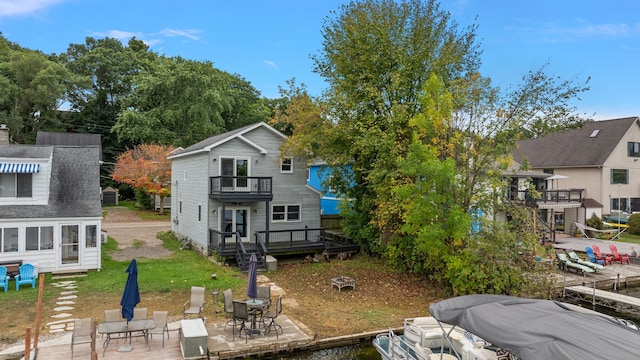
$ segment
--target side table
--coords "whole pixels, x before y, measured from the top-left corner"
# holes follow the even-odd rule
[[[344,276],[339,276],[341,277],[333,278],[331,280],[331,284],[332,288],[333,286],[337,287],[340,292],[343,287],[352,287],[353,290],[355,290],[356,282],[353,278],[348,277]]]

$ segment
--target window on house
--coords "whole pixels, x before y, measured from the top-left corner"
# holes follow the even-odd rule
[[[48,250],[53,249],[53,233],[54,229],[53,226],[44,226],[40,227],[26,227],[26,250],[29,251]]]
[[[19,198],[28,197],[32,197],[32,173],[2,173],[0,176],[0,197],[15,197]]]
[[[628,142],[628,156],[631,157],[640,157],[640,142]]]
[[[629,211],[630,210],[628,207],[627,202],[628,198],[611,198],[611,210]]]
[[[628,170],[626,169],[611,169],[611,184],[628,184],[629,182]]]
[[[272,208],[272,222],[297,222],[301,220],[300,208],[301,209],[300,205],[273,205]]]
[[[18,252],[18,228],[3,228],[1,232],[2,236],[1,240],[2,244],[1,250],[5,253],[8,252]]]
[[[85,247],[88,248],[95,248],[97,245],[97,226],[95,225],[87,225],[85,229]]]
[[[284,173],[293,173],[293,159],[291,158],[282,158],[281,161],[281,172]]]

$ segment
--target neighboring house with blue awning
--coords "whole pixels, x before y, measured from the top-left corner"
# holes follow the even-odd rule
[[[93,145],[78,146],[56,145],[31,145],[9,144],[9,128],[0,125],[0,263],[18,262],[35,264],[40,272],[99,269],[101,265],[101,246],[100,239],[102,212],[100,201],[99,165],[100,147]]]

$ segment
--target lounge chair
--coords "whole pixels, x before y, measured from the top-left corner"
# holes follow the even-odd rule
[[[573,262],[567,258],[567,256],[563,253],[557,252],[556,254],[558,262],[558,265],[561,270],[569,270],[573,269],[577,273],[581,272],[583,274],[591,273],[596,272],[592,268]]]
[[[588,246],[584,248],[588,257],[592,263],[596,263],[601,265],[605,265],[605,260],[603,259],[598,259],[593,250],[591,247]]]
[[[569,249],[570,250],[565,250],[569,260],[575,263],[586,266],[592,268],[596,273],[599,269],[600,270],[604,269],[604,266],[600,264],[594,262],[581,259],[573,250]]]
[[[20,285],[25,284],[31,284],[32,288],[35,288],[36,277],[34,265],[30,264],[24,264],[19,267],[19,274],[15,276],[16,286],[16,291],[20,290]]]
[[[609,247],[612,253],[613,257],[613,261],[619,261],[621,265],[625,260],[627,264],[630,264],[629,256],[625,253],[621,254],[619,253],[617,248],[614,244],[610,244]]]
[[[594,244],[592,247],[595,254],[598,259],[601,259],[605,261],[605,266],[607,263],[612,264],[612,258],[611,254],[603,254],[600,250],[598,246]]]

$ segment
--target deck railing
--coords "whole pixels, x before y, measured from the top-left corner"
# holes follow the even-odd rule
[[[243,199],[272,200],[272,177],[229,176],[217,176],[215,177],[210,177],[209,184],[209,191],[210,197],[221,199],[231,199],[238,198]]]

